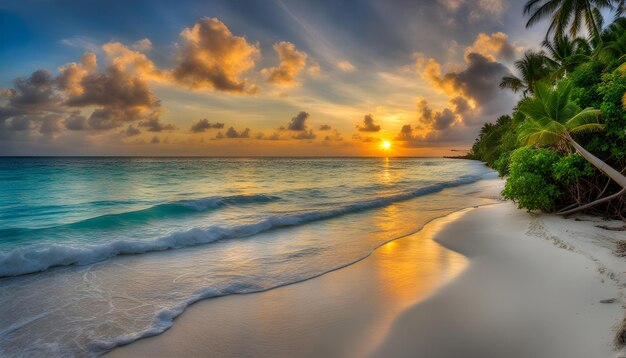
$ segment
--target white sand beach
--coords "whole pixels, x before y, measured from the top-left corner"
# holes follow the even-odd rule
[[[237,295],[202,301],[190,307],[167,332],[109,352],[110,357],[169,356],[362,357],[622,357],[614,344],[616,330],[624,318],[623,293],[626,263],[611,251],[624,232],[601,229],[594,225],[616,225],[620,223],[579,221],[547,215],[533,215],[517,209],[511,202],[464,210],[433,221],[420,232],[384,245],[363,261],[311,280],[256,294]]]

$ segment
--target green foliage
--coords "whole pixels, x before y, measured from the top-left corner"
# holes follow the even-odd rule
[[[510,150],[502,153],[498,159],[494,162],[493,167],[494,169],[498,171],[500,177],[503,177],[509,174],[510,160],[511,154]]]
[[[569,75],[568,80],[573,84],[572,100],[578,104],[581,108],[589,108],[587,107],[599,108],[603,97],[598,92],[598,85],[600,84],[603,67],[600,63],[592,61],[581,65]]]
[[[470,158],[485,161],[490,166],[498,169],[501,176],[508,174],[508,161],[504,162],[501,159],[503,155],[508,153],[517,148],[517,131],[520,124],[523,120],[523,114],[515,113],[513,117],[507,116],[503,116],[499,117],[495,124],[485,124],[481,130],[479,137],[476,141],[469,156]],[[499,160],[499,165],[495,165]]]
[[[552,175],[553,167],[559,160],[559,154],[552,149],[542,148],[522,147],[512,152],[510,156],[510,174],[506,182],[505,187],[502,193],[504,197],[517,203],[520,208],[525,208],[529,210],[539,210],[550,212],[555,209],[555,202],[562,194]]]
[[[599,106],[605,126],[604,135],[590,138],[588,148],[619,167],[620,162],[623,167],[626,156],[626,112],[623,107],[623,98],[626,93],[626,75],[618,70],[602,75],[602,81],[596,88],[598,95],[601,99],[600,106]]]
[[[552,23],[551,32],[555,36],[552,40],[547,37],[542,45],[547,52],[526,53],[516,64],[518,77],[510,76],[504,78],[500,86],[524,94],[512,116],[500,116],[495,123],[484,124],[469,154],[470,158],[484,161],[507,179],[503,194],[505,198],[513,200],[523,209],[553,211],[567,206],[592,202],[602,196],[619,191],[620,187],[578,154],[572,154],[571,138],[598,158],[621,173],[626,173],[626,18],[619,17],[607,26],[601,26],[602,31],[595,31],[591,22],[584,24],[595,34],[589,38],[564,35],[565,23]],[[626,195],[595,208],[607,215],[622,219],[626,216]],[[553,10],[567,3],[579,4],[586,3],[567,0],[554,2],[552,10],[538,11],[537,5],[542,1],[529,1],[526,10],[534,20],[553,16]],[[524,145],[547,146],[552,148],[522,147]],[[601,2],[587,1],[597,7]],[[579,11],[564,7],[568,11]]]
[[[571,100],[570,96],[573,88],[570,82],[562,81],[553,86],[543,82],[538,83],[535,89],[535,96],[519,105],[519,111],[527,116],[520,129],[518,137],[522,145],[557,146],[564,147],[571,133],[579,133],[603,130],[603,125],[599,123],[600,111],[592,108],[587,108],[583,110]]]
[[[598,88],[598,92],[602,97],[602,102],[600,107],[605,123],[605,128],[607,135],[611,136],[615,139],[625,139],[626,135],[625,131],[626,127],[626,113],[623,108],[622,98],[626,91],[626,74],[621,73],[621,71],[617,70],[609,74],[603,75],[603,80]]]
[[[598,173],[596,169],[585,160],[584,158],[577,154],[572,154],[559,158],[559,160],[552,165],[552,172],[553,178],[565,186],[574,184],[582,178],[591,176]]]

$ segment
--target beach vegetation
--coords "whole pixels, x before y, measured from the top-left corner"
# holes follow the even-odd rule
[[[528,51],[514,63],[516,72],[503,78],[500,87],[518,94],[519,101],[512,114],[499,117],[494,123],[488,123],[483,126],[468,156],[485,162],[506,178],[504,197],[516,201],[521,208],[566,214],[583,211],[624,219],[626,215],[626,96],[626,21],[623,1],[599,0],[529,0],[524,11],[529,17],[527,26],[532,26],[544,19],[550,19],[541,51]],[[611,23],[605,24],[600,11],[613,11],[614,17]]]

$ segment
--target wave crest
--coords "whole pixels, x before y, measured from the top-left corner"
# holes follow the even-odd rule
[[[315,221],[328,219],[347,214],[390,205],[395,202],[402,201],[429,194],[438,192],[446,188],[468,184],[479,180],[482,176],[463,176],[456,180],[426,186],[409,192],[341,206],[331,209],[279,216],[271,216],[257,222],[229,227],[215,226],[204,228],[194,228],[185,231],[175,232],[152,241],[132,241],[124,240],[95,245],[87,245],[80,247],[56,244],[40,247],[26,247],[16,249],[6,254],[0,254],[0,277],[15,276],[43,271],[53,267],[75,265],[84,265],[106,260],[119,255],[134,255],[157,251],[161,251],[211,243],[218,240],[247,237],[276,228],[290,226],[295,226]]]

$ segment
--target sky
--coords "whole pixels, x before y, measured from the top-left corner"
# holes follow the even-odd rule
[[[501,78],[512,71],[515,58],[540,43],[545,25],[526,30],[521,1],[507,0],[315,0],[277,0],[255,1],[231,0],[126,1],[60,0],[26,0],[0,2],[0,155],[141,155],[198,156],[430,156],[451,155],[470,148],[482,125],[510,112],[518,98],[514,94],[497,88]],[[383,141],[391,142],[391,149],[383,151]]]

